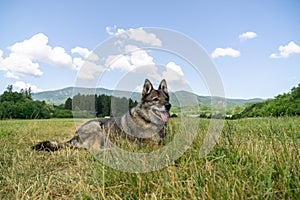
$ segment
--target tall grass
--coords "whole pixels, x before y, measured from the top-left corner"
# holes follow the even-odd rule
[[[198,135],[194,140],[192,144],[181,157],[168,166],[160,170],[149,173],[128,173],[112,169],[101,164],[92,154],[80,149],[67,149],[51,153],[45,152],[36,152],[31,150],[30,146],[41,140],[53,140],[64,141],[72,137],[76,129],[73,120],[16,120],[0,121],[0,145],[2,149],[0,153],[0,199],[135,199],[300,199],[300,117],[292,118],[264,118],[235,120],[226,122],[222,133],[214,149],[203,158],[199,157],[203,138],[209,126],[209,120],[200,120],[200,126],[198,130]],[[172,119],[169,127],[171,136],[176,133],[180,120]]]

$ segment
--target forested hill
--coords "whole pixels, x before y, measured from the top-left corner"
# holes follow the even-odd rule
[[[0,94],[0,119],[29,119],[46,118],[50,118],[50,111],[52,106],[48,105],[43,101],[35,101],[32,99],[31,88],[27,89],[23,90],[23,89],[19,92],[17,92],[13,91],[13,88],[11,84],[1,96]]]
[[[78,117],[85,118],[111,116],[109,115],[119,116],[125,112],[129,109],[137,105],[137,102],[130,99],[114,97],[106,95],[81,95],[79,94],[74,96],[73,99],[69,98],[62,104],[58,105],[48,104],[45,101],[33,100],[30,88],[25,90],[23,89],[19,92],[13,91],[13,87],[11,84],[4,93],[0,95],[0,119],[34,119],[57,118],[67,118]]]
[[[289,116],[300,115],[300,85],[299,83],[297,87],[293,87],[289,93],[282,94],[277,96],[273,99],[265,101],[266,102],[255,103],[246,107],[244,111],[239,114],[233,116],[233,118],[254,117],[259,117],[274,116],[278,117],[279,116]]]
[[[102,95],[102,94],[110,96],[130,98],[135,101],[139,101],[142,94],[138,92],[120,91],[118,90],[116,91],[103,88],[81,88],[67,87],[67,88],[56,90],[50,91],[46,91],[32,94],[32,98],[35,100],[45,101],[48,103],[57,105],[64,104],[66,100],[70,97],[79,93],[83,95],[93,94]],[[207,96],[200,96],[190,92],[184,91],[179,91],[175,92],[170,92],[170,100],[173,106],[182,106],[189,105],[195,102],[195,98],[201,105],[211,105],[211,97]],[[259,102],[265,101],[262,99],[257,98],[253,99],[226,99],[227,107],[233,107],[237,105],[243,105],[248,103]],[[180,99],[180,102],[177,100]]]

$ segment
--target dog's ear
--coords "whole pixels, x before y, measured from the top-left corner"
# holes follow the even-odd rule
[[[145,79],[145,80],[142,93],[142,99],[149,93],[150,93],[151,90],[153,90],[153,86],[151,82],[147,79]]]
[[[158,90],[162,90],[165,94],[168,94],[167,84],[165,79],[163,79],[160,84]]]

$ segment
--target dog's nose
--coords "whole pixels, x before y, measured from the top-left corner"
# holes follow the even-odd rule
[[[166,110],[170,110],[171,106],[172,105],[168,102],[165,102],[164,105],[166,109]]]

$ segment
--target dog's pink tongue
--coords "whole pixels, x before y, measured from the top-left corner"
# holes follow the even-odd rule
[[[169,117],[167,113],[161,112],[160,111],[160,115],[163,121],[166,122],[167,122]]]

